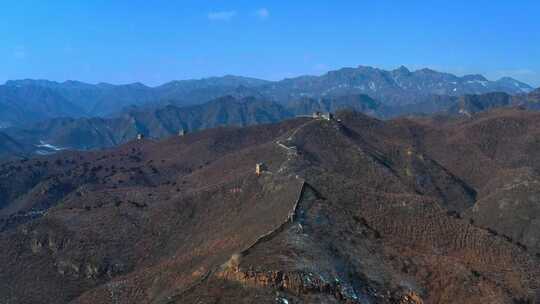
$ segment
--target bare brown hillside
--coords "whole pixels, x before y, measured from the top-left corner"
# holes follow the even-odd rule
[[[218,128],[160,141],[138,140],[110,150],[81,153],[70,152],[44,157],[6,162],[0,164],[0,303],[459,303],[540,303],[540,185],[539,172],[540,114],[514,109],[492,110],[464,118],[429,118],[380,121],[355,112],[342,112],[333,120],[307,118],[245,128]],[[267,170],[256,176],[255,164],[263,162]]]

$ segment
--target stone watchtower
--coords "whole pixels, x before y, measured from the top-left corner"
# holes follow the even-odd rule
[[[263,172],[267,170],[267,169],[264,163],[258,163],[256,164],[256,168],[255,172],[257,176],[260,176]]]
[[[328,112],[327,114],[323,114],[322,117],[324,119],[330,121],[330,120],[334,120],[334,115],[332,113]]]
[[[178,136],[183,136],[187,133],[184,129],[180,129],[178,133]]]
[[[137,135],[137,140],[141,140],[144,139],[144,135],[140,133],[138,134]]]
[[[325,113],[324,113],[317,111],[312,114],[312,117],[315,119],[322,119],[330,121],[330,120],[334,120],[334,116],[331,112]]]

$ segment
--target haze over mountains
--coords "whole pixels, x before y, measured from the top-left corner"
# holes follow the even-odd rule
[[[91,85],[78,82],[12,81],[1,87],[4,120],[0,135],[0,248],[0,303],[147,303],[158,304],[205,303],[386,303],[390,304],[459,303],[538,303],[540,299],[540,211],[538,207],[540,123],[540,91],[507,77],[494,82],[477,75],[458,77],[425,69],[411,72],[403,67],[393,71],[362,67],[274,82],[232,76],[173,82],[153,88],[138,84],[117,86],[106,84]],[[336,113],[335,119],[311,115],[317,112]],[[255,164],[262,163],[262,173],[255,174]],[[135,140],[140,133],[146,138]]]
[[[44,80],[23,80],[9,81],[0,87],[0,127],[17,126],[26,123],[32,123],[52,118],[65,117],[103,117],[116,114],[130,106],[149,106],[153,107],[171,104],[178,106],[201,104],[226,95],[238,97],[257,97],[283,104],[305,97],[316,98],[358,94],[365,94],[385,105],[391,106],[420,103],[430,100],[434,95],[459,96],[466,94],[479,94],[491,92],[505,92],[509,94],[527,93],[533,89],[528,85],[510,78],[502,78],[496,81],[490,81],[480,75],[457,76],[425,69],[412,72],[403,67],[390,71],[361,66],[357,68],[345,68],[319,76],[303,76],[274,82],[250,78],[234,76],[215,77],[197,80],[174,81],[155,87],[149,87],[139,83],[124,85],[114,85],[102,83],[95,85],[74,81],[68,81],[61,83]]]
[[[133,140],[139,134],[156,139],[176,135],[181,131],[190,133],[204,129],[227,126],[247,126],[256,124],[276,122],[304,115],[311,115],[315,112],[334,112],[345,109],[352,109],[378,118],[389,118],[401,115],[426,115],[435,113],[453,116],[470,116],[480,112],[495,108],[519,106],[533,110],[540,110],[540,104],[535,94],[513,96],[505,93],[489,93],[481,95],[442,96],[427,102],[397,106],[386,106],[366,95],[348,95],[337,97],[327,97],[318,99],[303,97],[285,104],[278,103],[252,97],[236,98],[232,96],[221,97],[203,104],[181,107],[171,105],[154,108],[133,108],[118,117],[110,118],[59,118],[47,120],[25,128],[8,128],[3,130],[5,135],[25,149],[18,150],[6,149],[3,155],[27,155],[33,153],[47,154],[55,152],[59,149],[71,149],[84,150],[110,147]]]
[[[304,76],[275,82],[236,76],[215,77],[197,80],[173,81],[157,87],[149,87],[139,83],[124,85],[99,84],[93,85],[75,81],[68,81],[61,83],[44,80],[25,80],[9,81],[0,87],[0,125],[6,145],[0,155],[22,155],[34,153],[51,153],[61,149],[91,149],[109,147],[132,140],[138,134],[156,138],[177,134],[179,130],[193,131],[227,125],[244,126],[261,123],[275,122],[301,115],[309,115],[316,111],[329,112],[349,108],[380,118],[389,118],[401,115],[420,114],[432,114],[438,112],[469,114],[496,106],[527,105],[530,109],[539,107],[527,101],[535,98],[525,95],[533,90],[530,86],[510,78],[503,78],[492,82],[479,75],[457,76],[425,69],[412,72],[403,67],[390,71],[361,66],[357,68],[345,68],[319,76]],[[487,94],[476,97],[472,95]]]

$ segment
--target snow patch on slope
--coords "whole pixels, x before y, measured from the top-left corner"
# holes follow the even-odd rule
[[[49,149],[55,151],[60,151],[65,150],[65,148],[57,146],[50,144],[47,143],[41,140],[40,139],[40,144],[36,147]]]

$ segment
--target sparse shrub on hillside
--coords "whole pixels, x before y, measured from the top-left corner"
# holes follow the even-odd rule
[[[495,230],[491,228],[487,228],[487,231],[491,234],[495,236],[499,235],[497,234],[499,233]]]
[[[524,244],[520,242],[517,242],[516,245],[522,249],[526,251],[528,250],[527,246]]]

